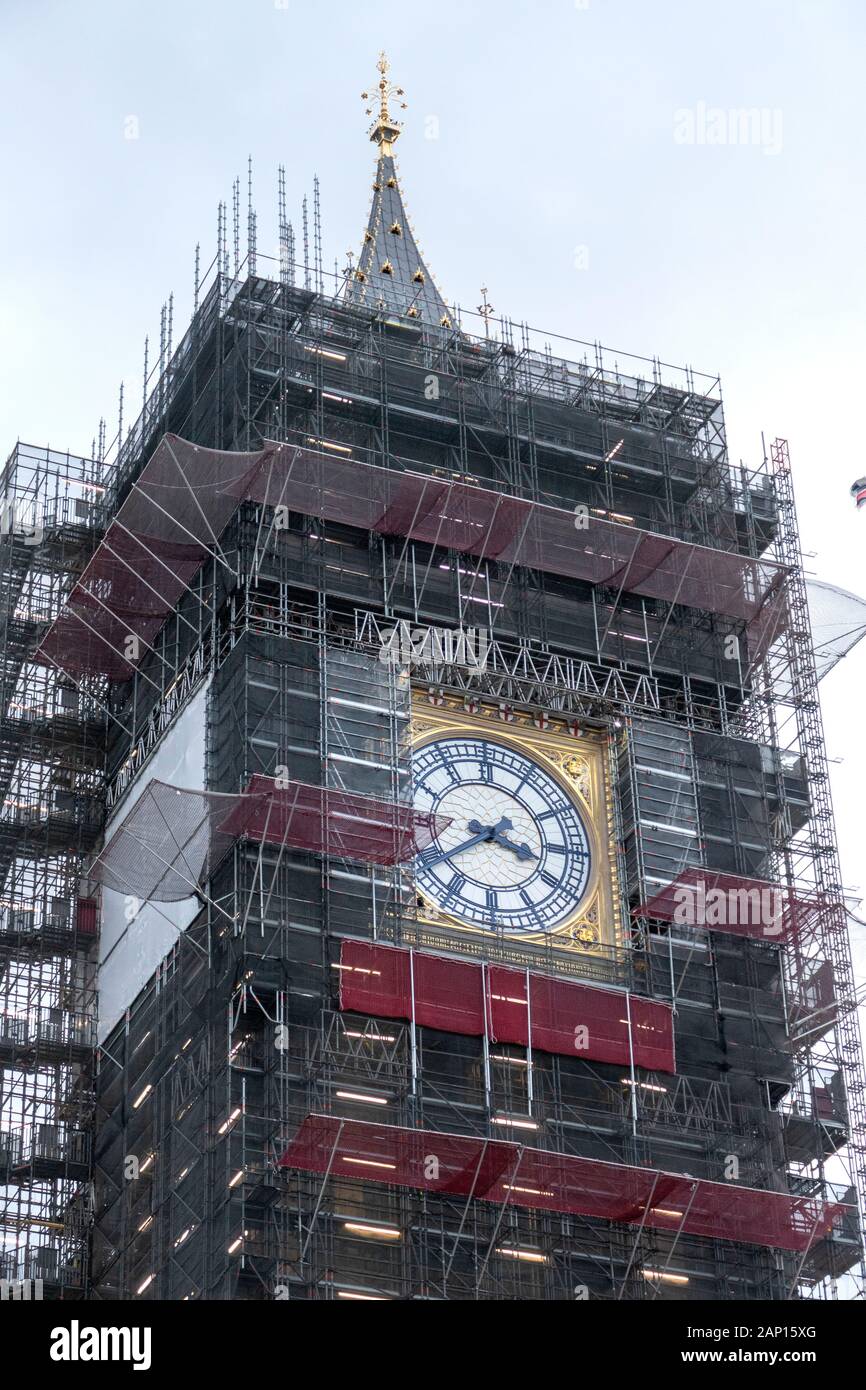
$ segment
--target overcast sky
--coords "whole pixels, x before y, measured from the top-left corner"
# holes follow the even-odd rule
[[[0,228],[0,455],[20,439],[87,453],[101,413],[116,428],[118,382],[127,381],[127,422],[140,397],[144,333],[159,340],[159,305],[174,289],[176,342],[190,313],[195,242],[209,261],[214,248],[217,204],[252,154],[261,250],[275,245],[276,167],[285,162],[291,216],[320,174],[326,268],[359,244],[368,208],[373,159],[360,92],[374,83],[377,52],[385,46],[410,104],[398,153],[410,214],[431,268],[448,299],[475,308],[484,283],[496,310],[546,330],[721,375],[733,458],[758,462],[762,432],[790,440],[803,536],[812,571],[857,592],[866,591],[866,510],[857,515],[847,489],[866,467],[856,412],[863,402],[864,77],[866,6],[853,0],[436,0],[436,4],[286,0],[0,0],[0,91],[5,211]],[[866,643],[827,679],[824,696],[828,736],[846,883],[866,890],[862,837],[866,749],[862,733]],[[742,139],[738,111],[757,111]]]

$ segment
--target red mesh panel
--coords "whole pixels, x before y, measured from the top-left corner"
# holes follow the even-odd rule
[[[498,966],[491,965],[486,968],[488,1001],[488,1025],[491,1038],[496,1041],[513,1043],[525,1046],[529,1043],[529,1011],[527,1005],[527,978],[525,972]]]
[[[413,953],[396,948],[354,941],[344,941],[341,946],[340,1009],[393,1018],[412,1020],[412,984],[414,976],[414,1017],[418,1025],[470,1035],[480,1035],[484,1033],[483,1000],[480,969],[474,965],[447,958]]]
[[[102,673],[121,680],[130,676],[228,522],[259,464],[260,455],[207,450],[167,434],[157,447],[119,509],[105,537],[69,597],[65,608],[46,634],[36,656],[73,674]],[[138,654],[126,644],[131,635],[142,643]]]
[[[409,957],[408,952],[345,939],[341,944],[340,971],[340,1009],[349,1011],[396,1019],[411,1018],[411,1003]]]
[[[795,941],[812,932],[828,913],[833,914],[845,910],[826,897],[803,898],[779,884],[691,866],[638,907],[635,914],[673,923],[775,942]]]
[[[125,639],[132,634],[149,644],[208,552],[214,548],[234,510],[245,499],[384,534],[398,535],[481,556],[576,578],[751,621],[759,618],[755,641],[764,642],[779,625],[767,599],[784,580],[785,567],[661,536],[594,516],[578,531],[574,513],[458,482],[426,478],[413,471],[390,470],[289,445],[269,445],[258,454],[206,450],[166,434],[141,473],[63,611],[44,639],[37,655],[68,670],[128,677],[142,655],[128,652]]]
[[[672,1010],[666,1005],[632,995],[629,999],[635,1063],[647,1069],[672,1073],[676,1073],[675,1047]]]
[[[359,1179],[535,1209],[544,1209],[628,1224],[644,1223],[650,1228],[804,1252],[817,1239],[829,1234],[847,1208],[812,1198],[795,1198],[784,1194],[688,1178],[680,1175],[575,1157],[510,1143],[310,1114],[280,1161],[280,1166]]]
[[[97,935],[97,903],[95,899],[78,898],[77,905],[76,928],[81,935]]]
[[[613,1063],[630,1064],[628,1013],[630,1008],[635,1064],[648,1069],[675,1073],[672,1011],[666,1004],[529,972],[531,1011],[527,1009],[527,972],[495,965],[481,966],[417,952],[413,954],[415,1021],[422,1025],[466,1035],[484,1034],[484,1003],[487,1007],[487,1030],[490,1040],[527,1046],[531,1013],[532,1046],[544,1051]],[[340,962],[353,968],[341,974],[341,1008],[390,1017],[412,1018],[408,951],[358,942],[344,942]],[[390,983],[395,973],[394,957],[405,960],[399,972],[400,997]],[[369,973],[365,976],[354,973],[360,965]]]
[[[475,965],[437,956],[412,953],[415,993],[415,1020],[418,1024],[436,1029],[477,1036],[484,1034],[484,1013],[481,969]]]
[[[439,834],[445,828],[446,820],[415,811],[412,806],[380,801],[367,796],[290,781],[286,787],[277,787],[273,779],[254,774],[243,793],[220,826],[220,830],[235,839],[244,836],[253,840],[323,853],[367,863],[394,864],[412,859],[432,841],[437,826]]]

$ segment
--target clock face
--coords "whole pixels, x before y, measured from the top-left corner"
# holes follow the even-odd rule
[[[420,892],[442,911],[468,925],[517,933],[551,931],[574,914],[589,884],[591,861],[590,838],[576,805],[560,783],[542,765],[510,745],[481,737],[450,735],[425,743],[413,753],[415,804],[419,811],[449,818],[451,823],[415,860],[416,881]]]

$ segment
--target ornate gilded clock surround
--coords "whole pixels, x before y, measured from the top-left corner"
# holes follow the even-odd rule
[[[616,846],[605,733],[586,728],[575,738],[564,721],[535,720],[492,703],[473,701],[469,706],[458,699],[438,695],[434,705],[425,692],[413,691],[411,737],[413,750],[448,736],[481,737],[511,747],[538,763],[576,804],[589,837],[592,851],[589,881],[574,914],[550,930],[508,933],[509,946],[539,945],[595,957],[608,954],[623,944],[616,866]],[[446,930],[453,950],[456,933],[479,942],[500,940],[501,932],[478,925],[469,925],[436,906],[419,890],[417,894],[417,917],[424,934]],[[447,942],[422,938],[420,943],[442,948]]]

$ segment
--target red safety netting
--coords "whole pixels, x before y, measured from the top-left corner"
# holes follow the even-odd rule
[[[696,867],[689,867],[634,910],[634,914],[684,926],[725,932],[734,935],[766,940],[771,943],[797,941],[811,933],[830,914],[839,915],[840,905],[825,897],[802,897],[780,884]]]
[[[416,811],[413,807],[292,781],[278,787],[274,780],[254,775],[244,792],[233,795],[181,789],[153,779],[120,825],[114,830],[89,872],[90,877],[119,892],[154,901],[179,901],[192,895],[211,874],[233,844],[241,838],[371,864],[390,865],[411,860],[451,823],[447,819]]]
[[[251,500],[321,519],[408,538],[491,559],[564,575],[761,624],[761,642],[769,600],[784,581],[784,566],[681,541],[594,516],[577,519],[572,511],[516,498],[487,489],[284,444],[248,454],[205,449],[167,434],[144,468],[61,613],[44,638],[37,656],[73,673],[101,672],[120,679],[131,673],[241,501]]]
[[[340,1009],[378,1016],[405,1019],[440,1030],[475,1036],[486,1034],[492,1041],[528,1045],[544,1051],[606,1062],[637,1065],[647,1069],[675,1073],[672,1009],[665,1004],[550,976],[492,965],[486,966],[359,941],[344,941],[341,945],[340,976]]]
[[[259,455],[224,452],[198,448],[167,434],[156,449],[115,516],[105,536],[41,644],[36,656],[75,675],[102,673],[119,680],[131,675],[221,534],[258,467]]]
[[[512,1143],[312,1114],[307,1117],[280,1162],[281,1167],[314,1172],[535,1209],[543,1209],[676,1232],[803,1252],[816,1240],[829,1235],[848,1208],[815,1199],[695,1179],[683,1175],[575,1157]]]

